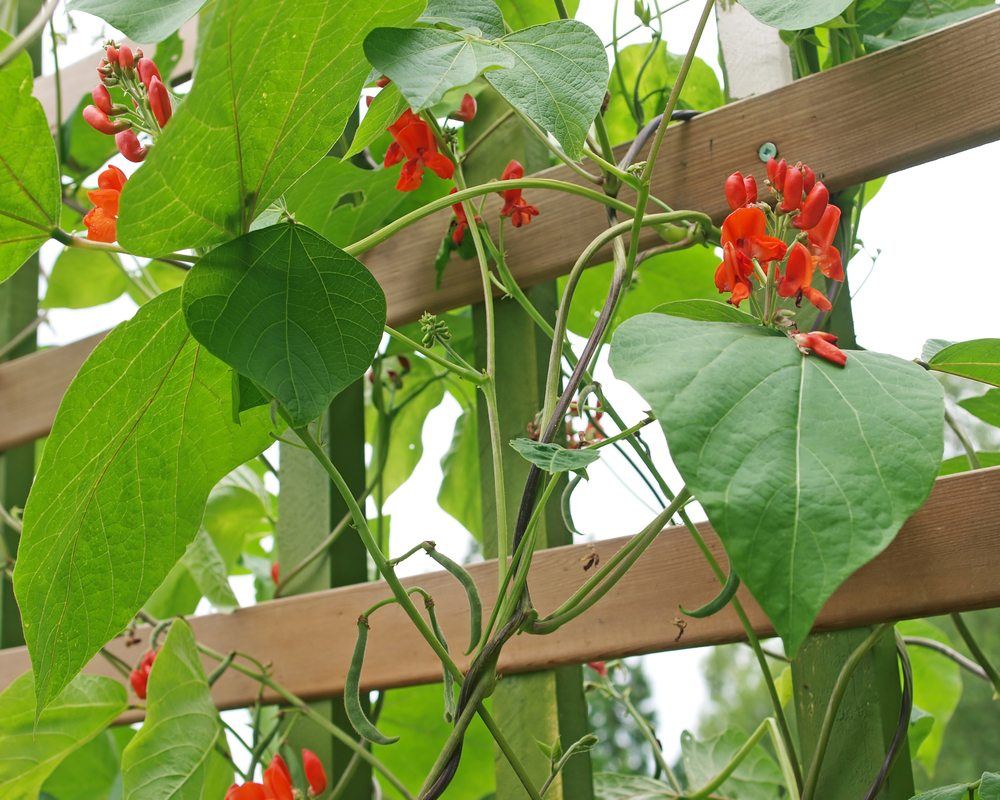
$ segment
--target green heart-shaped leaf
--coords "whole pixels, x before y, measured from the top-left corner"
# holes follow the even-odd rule
[[[506,33],[502,11],[493,0],[429,0],[426,9],[418,21],[431,25],[443,25],[462,30],[474,29],[480,31],[485,38],[500,38]]]
[[[595,449],[569,449],[553,443],[543,443],[524,438],[520,438],[510,441],[510,446],[529,462],[548,472],[554,473],[581,470],[600,459],[600,451]]]
[[[943,445],[943,402],[941,385],[917,365],[893,357],[866,352],[850,352],[846,368],[838,368],[813,355],[803,356],[789,339],[756,326],[696,321],[649,313],[624,322],[613,337],[610,362],[615,374],[633,386],[648,402],[663,427],[677,468],[718,532],[737,571],[794,654],[825,601],[848,576],[883,550],[930,491],[940,462]]]
[[[7,800],[35,800],[44,782],[65,758],[97,736],[127,708],[127,695],[121,683],[106,677],[83,675],[76,678],[37,718],[33,677],[31,673],[25,673],[12,682],[0,695],[0,796]]]
[[[328,151],[345,127],[369,71],[361,48],[365,36],[375,25],[409,25],[423,9],[425,0],[345,0],[335,3],[302,2],[298,0],[219,0],[200,43],[197,75],[190,93],[177,110],[142,167],[128,182],[122,196],[118,231],[121,244],[132,252],[154,255],[174,250],[224,242],[247,231],[252,221]]]
[[[823,24],[835,18],[851,4],[851,0],[738,0],[754,17],[772,27],[788,30],[798,30]]]
[[[0,210],[0,283],[8,279],[49,237],[58,224],[61,201],[61,188],[55,148],[41,104],[32,95],[33,82],[31,61],[26,53],[21,53],[8,65],[0,69],[0,104],[5,118],[0,128],[0,197],[4,198]],[[11,36],[0,30],[0,51],[11,43]]]
[[[192,630],[186,622],[179,619],[174,621],[153,665],[148,682],[147,714],[143,726],[124,750],[122,758],[123,790],[124,800],[199,800],[221,796],[232,782],[232,769],[215,750],[216,744],[226,744],[218,713],[213,703]]]
[[[239,426],[232,421],[230,369],[196,343],[186,328],[180,306],[180,290],[172,290],[142,306],[133,319],[117,327],[93,351],[70,386],[58,411],[24,512],[24,525],[13,582],[35,674],[39,708],[45,708],[110,638],[117,637],[167,575],[198,532],[209,491],[227,473],[264,450],[273,441],[267,408],[244,413]]]
[[[206,0],[162,0],[153,4],[145,0],[71,0],[67,5],[68,10],[83,11],[99,17],[133,40],[145,43],[158,42],[176,30],[205,4]]]
[[[282,224],[252,232],[217,248],[202,258],[186,279],[183,291],[184,314],[193,336],[211,352],[271,394],[287,409],[294,426],[302,426],[317,418],[340,391],[365,373],[379,344],[386,318],[386,301],[380,286],[362,263],[302,225]]]

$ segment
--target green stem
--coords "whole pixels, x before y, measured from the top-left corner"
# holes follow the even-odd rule
[[[8,64],[29,46],[41,33],[58,5],[58,0],[46,0],[36,16],[30,20],[11,42],[0,53],[0,69]]]
[[[950,616],[964,642],[975,660],[985,672],[993,686],[995,697],[1000,698],[1000,673],[987,656],[975,638],[962,617],[959,613],[954,613]]]
[[[765,719],[732,756],[726,765],[717,775],[696,791],[685,795],[688,800],[702,800],[708,796],[728,779],[740,764],[757,744],[767,731],[767,722]]]
[[[397,330],[385,324],[384,330],[389,336],[418,352],[430,360],[469,381],[479,385],[483,384],[489,379],[466,363],[458,364],[445,358],[431,349],[426,347]]]
[[[974,446],[962,426],[961,427],[950,412],[946,409],[945,414],[945,420],[956,436],[962,446],[971,469],[977,469],[981,468],[981,464]]]
[[[93,241],[80,237],[74,236],[56,227],[49,232],[52,238],[66,246],[131,255],[130,252],[116,245],[102,242]],[[187,268],[198,261],[198,256],[179,253],[170,253],[160,257],[155,257],[153,260]]]
[[[399,231],[418,221],[458,202],[463,202],[474,198],[517,188],[526,189],[532,188],[562,192],[587,198],[631,215],[635,210],[632,206],[594,189],[564,181],[544,178],[523,178],[511,180],[490,182],[486,184],[462,188],[456,192],[437,199],[397,219],[366,237],[344,248],[349,255],[357,256],[386,240]],[[470,220],[474,218],[474,210],[469,207],[466,212]],[[475,230],[475,226],[470,226],[470,232]]]
[[[874,628],[870,634],[853,651],[844,664],[833,687],[822,723],[819,736],[802,791],[802,800],[814,800],[819,776],[839,708],[852,676],[861,661],[891,627],[891,623],[882,623]]]

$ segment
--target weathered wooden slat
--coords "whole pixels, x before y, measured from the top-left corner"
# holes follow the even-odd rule
[[[1000,606],[1000,470],[1000,466],[939,479],[927,503],[912,517],[884,553],[854,574],[828,602],[817,620],[817,631],[851,628],[875,622]],[[667,528],[621,582],[585,615],[548,637],[518,636],[504,649],[500,672],[516,673],[593,660],[737,641],[743,634],[735,615],[728,609],[707,619],[688,619],[682,636],[673,623],[679,604],[695,606],[718,594],[718,585],[684,528]],[[357,616],[389,592],[381,581],[267,602],[232,614],[197,617],[193,624],[199,640],[221,651],[239,649],[273,665],[276,679],[307,700],[340,694],[355,640]],[[366,687],[387,688],[436,681],[441,673],[435,657],[397,606],[389,606],[373,616],[363,677]],[[587,579],[581,565],[591,545],[573,545],[536,553],[530,580],[533,601],[542,613],[551,611]],[[456,653],[469,634],[464,591],[449,575],[438,571],[407,580],[422,586],[435,596],[437,614]],[[218,682],[214,695],[221,708],[239,707],[251,703],[257,691],[255,683],[232,673]],[[30,666],[25,648],[0,652],[0,689]],[[488,614],[497,593],[495,564],[489,561],[471,567]],[[756,603],[744,591],[742,595],[757,633],[768,635],[773,632]],[[120,638],[108,646],[128,662],[137,661],[146,644],[127,647]],[[604,560],[626,541],[622,537],[593,545]],[[106,674],[115,674],[98,658],[91,669]],[[723,553],[717,538],[708,535],[716,553]]]
[[[732,104],[670,129],[654,177],[654,192],[677,208],[701,209],[719,219],[726,211],[722,190],[724,177],[734,169],[762,173],[757,151],[760,144],[771,140],[787,158],[806,160],[820,170],[833,191],[1000,138],[1000,82],[994,78],[1000,61],[1000,9],[890,50],[883,51],[768,93]],[[475,302],[481,290],[477,271],[452,263],[441,290],[435,290],[434,258],[447,224],[447,212],[420,222],[363,257],[387,293],[391,324],[413,321],[425,310],[439,311]],[[529,226],[508,234],[509,264],[525,287],[566,272],[582,249],[606,224],[602,208],[573,196],[538,191],[528,196],[543,212]],[[28,372],[16,362],[0,366],[0,450],[46,435],[57,403],[39,396],[43,387],[66,387],[86,353],[82,344],[70,353],[51,351],[32,358],[30,375],[40,383],[37,390],[17,385]],[[554,168],[548,174],[568,181],[574,178],[566,168]]]

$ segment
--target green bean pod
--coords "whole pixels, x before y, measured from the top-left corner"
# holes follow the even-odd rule
[[[454,676],[448,668],[443,666],[443,681],[445,716],[446,721],[450,723],[454,720],[456,714],[455,683]],[[425,600],[425,606],[433,632],[446,651],[448,650],[448,645],[435,613],[433,600]]]
[[[568,531],[572,534],[581,535],[581,531],[576,527],[572,516],[570,499],[574,491],[585,476],[581,473],[576,473],[568,482],[561,495],[561,510],[563,521]]]
[[[428,555],[459,581],[465,589],[468,599],[470,615],[470,643],[465,655],[472,652],[478,643],[482,633],[482,606],[476,585],[470,573],[457,563],[431,546],[427,551]]]
[[[727,605],[734,597],[740,585],[740,580],[735,571],[731,569],[730,573],[720,593],[710,601],[701,607],[691,610],[687,610],[683,606],[679,606],[682,613],[693,618],[704,618],[715,614]]]
[[[358,618],[358,637],[345,682],[344,701],[348,719],[355,731],[363,738],[376,744],[387,745],[397,742],[399,737],[388,737],[381,733],[369,719],[365,713],[361,698],[360,681],[369,629],[367,618],[363,615]]]

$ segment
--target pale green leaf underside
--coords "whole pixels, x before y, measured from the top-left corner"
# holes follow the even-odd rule
[[[193,633],[187,623],[179,619],[174,622],[153,666],[148,685],[147,712],[144,725],[124,750],[122,760],[124,800],[209,800],[206,784],[210,780],[217,741],[224,741],[218,713],[212,701],[207,680],[200,659]]]
[[[300,225],[283,224],[250,233],[213,250],[191,271],[184,285],[183,311],[192,334],[214,354],[277,398],[289,413],[296,427],[318,418],[333,398],[367,370],[381,337],[386,315],[385,295],[364,265],[314,232]]]
[[[738,0],[741,4],[760,21],[772,27],[789,30],[798,30],[822,24],[835,18],[851,4],[851,0]]]
[[[605,772],[599,772],[594,775],[594,792],[595,800],[670,800],[676,798],[676,794],[668,784],[647,776]]]
[[[179,290],[172,290],[142,306],[133,319],[119,326],[94,350],[67,391],[53,425],[24,514],[24,527],[14,581],[36,679],[40,707],[49,703],[105,643],[119,634],[169,572],[197,532],[210,489],[227,473],[265,449],[272,440],[267,409],[244,413],[240,426],[231,422],[230,371],[190,337],[181,314]]]
[[[398,119],[407,107],[406,101],[400,93],[396,84],[389,84],[376,95],[372,103],[357,129],[350,147],[341,160],[346,161],[361,152],[386,131],[387,127]]]
[[[479,30],[485,38],[499,38],[505,34],[504,18],[500,8],[491,0],[429,0],[426,9],[419,19],[420,22],[431,25],[441,24],[462,30],[467,29]]]
[[[424,6],[423,0],[347,0],[335,4],[320,0],[221,0],[206,31],[193,87],[144,164],[125,187],[118,230],[121,243],[131,251],[152,254],[222,242],[247,230],[252,219],[329,151],[354,108],[368,71],[361,46],[366,34],[377,24],[406,25],[414,21]]]
[[[124,687],[118,682],[106,677],[83,675],[76,678],[39,716],[36,724],[36,710],[33,675],[25,673],[12,682],[0,695],[0,796],[7,800],[36,800],[43,783],[65,758],[94,738],[126,709],[128,702]]]
[[[935,370],[972,379],[995,386],[1000,386],[1000,339],[978,339],[952,344],[936,352],[929,361],[929,366]]]
[[[228,569],[220,553],[209,534],[204,530],[200,530],[178,563],[185,568],[204,597],[217,609],[224,611],[232,610],[239,607],[239,603],[228,580]]]
[[[684,731],[681,736],[682,757],[689,788],[695,790],[706,784],[724,769],[748,737],[735,729],[730,729],[721,734],[704,740],[698,740],[688,731]],[[737,797],[743,800],[777,800],[784,795],[780,788],[784,786],[781,770],[766,749],[758,744],[745,758],[726,781],[719,788],[717,794],[728,797]]]
[[[206,0],[160,0],[154,3],[147,0],[71,0],[67,5],[68,10],[82,11],[95,15],[137,42],[146,43],[158,42],[176,30],[205,4]]]
[[[55,148],[41,104],[32,96],[33,82],[31,61],[25,52],[0,70],[0,106],[3,110],[3,123],[0,127],[0,207],[0,283],[8,279],[48,238],[58,223],[61,199],[60,183]],[[12,40],[9,35],[0,30],[0,51]]]
[[[523,438],[511,440],[510,445],[525,459],[545,471],[553,473],[584,469],[589,465],[600,459],[600,451],[595,449],[577,449],[571,450],[553,443],[543,443]]]
[[[669,302],[658,306],[653,310],[658,313],[699,321],[710,322],[729,322],[743,324],[756,324],[756,318],[728,304],[712,300],[696,299]]]
[[[804,357],[787,337],[771,335],[760,327],[694,321],[650,313],[629,320],[619,328],[612,342],[610,362],[616,376],[630,383],[650,405],[664,429],[676,465],[722,539],[735,568],[794,653],[825,601],[848,576],[884,549],[908,517],[923,503],[934,481],[943,448],[943,402],[940,384],[915,364],[884,355],[852,351],[843,370],[813,356]]]

